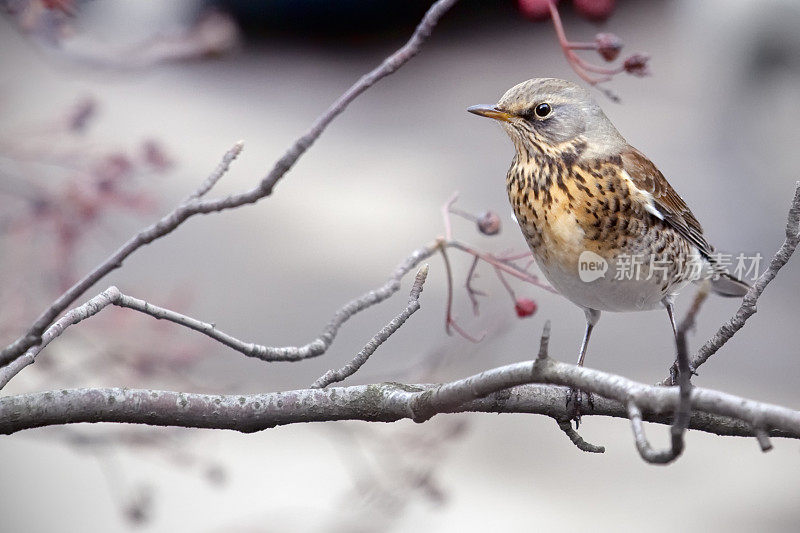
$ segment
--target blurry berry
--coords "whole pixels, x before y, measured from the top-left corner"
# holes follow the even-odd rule
[[[148,138],[142,145],[142,151],[145,162],[155,170],[158,171],[166,171],[173,163],[162,146],[159,142]]]
[[[97,182],[110,181],[115,181],[127,176],[133,170],[133,165],[129,158],[124,154],[120,153],[112,153],[103,158],[95,167],[94,172]]]
[[[49,199],[41,197],[36,197],[31,200],[30,205],[32,211],[35,216],[42,216],[50,212],[52,206]]]
[[[517,6],[522,15],[532,21],[542,21],[550,19],[549,0],[517,0]],[[554,0],[554,2],[557,6],[559,0]]]
[[[623,65],[626,72],[638,77],[643,77],[649,75],[650,73],[647,63],[649,59],[649,56],[645,54],[634,54],[626,59]]]
[[[68,15],[75,15],[75,5],[74,0],[42,0],[42,5],[47,9],[60,11]]]
[[[599,22],[605,21],[614,11],[616,0],[573,0],[574,7],[579,14],[592,21]]]
[[[477,220],[477,225],[479,230],[482,234],[491,236],[499,233],[501,229],[501,221],[499,216],[493,212],[487,211],[480,216]]]
[[[595,38],[595,43],[597,46],[598,53],[607,61],[612,61],[617,58],[623,46],[623,42],[617,35],[610,33],[598,33]]]
[[[519,318],[523,318],[532,316],[536,311],[538,307],[536,303],[532,300],[527,298],[518,298],[515,303],[515,310]]]
[[[69,130],[78,133],[85,131],[91,119],[95,116],[97,109],[97,103],[92,97],[85,97],[77,102],[70,111],[67,117],[67,126]]]

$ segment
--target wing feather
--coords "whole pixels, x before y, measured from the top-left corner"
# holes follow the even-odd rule
[[[636,149],[631,147],[628,151],[621,153],[623,167],[634,186],[639,189],[647,200],[652,201],[652,205],[644,207],[649,211],[669,224],[682,236],[697,247],[701,254],[709,259],[714,250],[704,237],[702,227],[685,202],[671,186],[652,162]]]

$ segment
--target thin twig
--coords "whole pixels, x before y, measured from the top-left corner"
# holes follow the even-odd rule
[[[228,170],[231,164],[240,154],[244,147],[244,141],[239,140],[223,157],[222,160],[217,167],[196,190],[185,199],[184,203],[200,198],[210,191]]]
[[[473,309],[473,314],[477,316],[479,313],[479,305],[478,296],[486,296],[486,293],[477,289],[472,286],[472,283],[477,276],[477,271],[476,271],[480,258],[474,257],[467,275],[465,283],[465,287]]]
[[[570,420],[568,417],[553,418],[559,427],[568,437],[574,445],[583,451],[591,453],[604,453],[606,449],[602,446],[594,445],[584,440],[580,434],[576,430],[572,428]],[[540,345],[536,360],[546,361],[549,357],[548,353],[551,327],[550,321],[548,319],[544,325],[540,341]]]
[[[771,260],[767,269],[756,281],[745,295],[742,304],[732,317],[702,346],[691,360],[690,368],[693,373],[732,338],[744,325],[749,318],[756,313],[758,300],[768,285],[776,276],[779,271],[789,260],[794,253],[800,241],[800,182],[797,182],[793,199],[788,214],[785,232],[786,238]],[[660,383],[666,385],[670,384],[671,378],[668,377]]]
[[[548,0],[548,5],[553,23],[560,45],[565,56],[575,72],[585,81],[591,85],[596,85],[611,79],[611,73],[606,73],[600,77],[591,77],[585,70],[584,62],[573,52],[571,44],[567,39],[559,13],[555,4],[552,0]]]
[[[451,205],[449,209],[449,212],[456,215],[461,217],[468,221],[476,223],[478,221],[478,217],[473,214],[458,208],[454,207]]]
[[[684,324],[688,324],[687,328],[691,329],[696,322],[697,316],[709,294],[710,288],[710,282],[704,281],[696,292],[691,305],[684,317],[681,323],[682,328]],[[670,386],[679,385],[679,375],[680,371],[678,358],[677,357],[670,370],[671,380]],[[688,372],[692,375],[696,373],[689,368]]]
[[[23,369],[34,362],[37,356],[50,342],[61,334],[66,328],[94,315],[108,305],[123,307],[147,314],[156,318],[170,321],[199,332],[245,355],[267,361],[297,361],[323,355],[332,344],[341,326],[355,314],[387,299],[400,289],[401,278],[438,250],[440,243],[437,241],[415,251],[398,266],[388,280],[380,287],[366,293],[360,297],[349,302],[339,309],[320,335],[309,343],[298,347],[270,347],[242,341],[217,329],[215,324],[205,322],[121,293],[116,287],[110,287],[83,305],[70,311],[46,331],[40,344],[32,347],[8,366],[0,368],[0,390]]]
[[[605,447],[600,445],[595,445],[585,441],[581,435],[574,429],[572,427],[570,420],[566,419],[557,419],[556,422],[561,430],[564,432],[575,446],[582,451],[592,453],[605,453]]]
[[[765,452],[770,451],[773,447],[773,446],[770,440],[768,432],[762,428],[757,428],[754,432],[757,440],[762,451]]]
[[[34,362],[37,355],[42,350],[69,327],[78,323],[96,314],[116,300],[120,292],[114,287],[110,287],[82,305],[71,310],[46,330],[42,336],[40,343],[30,348],[21,356],[5,367],[0,368],[0,390],[4,387],[11,379],[23,369]]]
[[[637,449],[641,457],[647,462],[653,464],[666,464],[672,461],[677,457],[674,452],[674,449],[667,449],[659,451],[652,448],[645,434],[642,421],[642,415],[641,411],[634,401],[630,401],[627,405],[628,413]]]
[[[551,331],[551,325],[550,320],[545,321],[545,322],[540,340],[540,346],[539,351],[537,355],[537,360],[546,360],[548,357],[549,343]]]
[[[641,414],[634,397],[629,401],[627,406],[638,451],[645,461],[656,464],[667,464],[678,458],[685,448],[684,438],[685,432],[689,425],[692,413],[691,394],[692,390],[687,338],[687,334],[694,326],[696,318],[708,294],[707,285],[697,292],[691,307],[677,328],[675,337],[677,358],[677,378],[679,390],[679,402],[675,412],[674,421],[670,429],[670,448],[660,451],[655,451],[647,441],[642,425]]]
[[[88,289],[112,271],[122,266],[124,260],[141,247],[171,232],[189,218],[195,215],[222,211],[254,203],[272,194],[274,187],[316,140],[333,120],[346,109],[353,100],[380,80],[396,71],[418,53],[440,19],[458,0],[439,0],[429,8],[409,40],[400,48],[389,56],[377,67],[362,77],[340,96],[284,154],[256,187],[244,192],[213,200],[193,199],[180,205],[157,222],[141,231],[54,301],[37,319],[27,332],[0,351],[0,366],[6,365],[24,353],[28,349],[41,341],[41,336],[51,323]]]
[[[508,293],[513,301],[516,301],[516,295],[513,289],[505,278],[502,271],[496,267],[494,269],[497,276]]]
[[[510,275],[554,294],[559,294],[556,290],[539,280],[539,278],[518,267],[509,260],[501,259],[489,254],[474,249],[468,245],[456,240],[451,240],[446,243],[447,248],[454,248],[460,250],[480,259]]]
[[[442,217],[445,230],[445,240],[450,241],[452,238],[452,224],[450,215],[452,204],[457,201],[459,194],[456,190],[447,201],[442,205],[441,210]]]
[[[310,388],[324,388],[333,383],[339,382],[356,373],[376,350],[380,346],[404,324],[408,318],[420,308],[419,298],[428,273],[428,265],[424,265],[417,273],[411,289],[408,304],[403,310],[376,334],[372,338],[362,350],[345,366],[337,370],[329,370],[312,384]]]
[[[267,361],[297,361],[315,357],[324,354],[331,345],[341,325],[355,314],[386,299],[399,289],[401,278],[438,250],[443,255],[448,285],[448,294],[445,321],[448,332],[452,329],[466,339],[476,343],[482,341],[485,331],[476,338],[461,327],[452,314],[453,291],[452,280],[452,270],[446,250],[450,245],[473,255],[473,269],[480,259],[491,263],[504,283],[500,271],[507,271],[530,282],[538,282],[535,277],[517,269],[513,264],[509,264],[460,244],[440,239],[413,252],[395,271],[387,282],[379,288],[369,292],[343,306],[319,336],[307,344],[300,346],[273,347],[242,341],[218,329],[214,323],[205,322],[121,293],[116,287],[111,287],[85,304],[65,314],[58,324],[46,329],[45,342],[34,345],[10,364],[0,368],[0,390],[24,368],[33,363],[40,351],[67,327],[88,318],[84,310],[91,307],[93,314],[110,304],[144,313],[159,319],[167,320],[199,332],[247,356]],[[205,194],[221,176],[240,149],[238,144],[228,152],[224,161],[197,191],[196,195]],[[98,302],[105,302],[99,307]]]
[[[444,241],[439,250],[442,256],[446,272],[447,286],[447,297],[445,315],[445,329],[448,335],[452,334],[451,329],[455,331],[464,338],[474,343],[479,343],[487,333],[483,332],[477,337],[471,335],[458,324],[454,317],[452,312],[453,300],[453,277],[452,270],[446,249],[447,247]]]

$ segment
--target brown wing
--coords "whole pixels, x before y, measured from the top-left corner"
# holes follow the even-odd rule
[[[704,238],[702,227],[682,198],[677,194],[654,164],[640,152],[631,146],[628,151],[621,154],[623,167],[636,187],[652,195],[653,207],[663,216],[663,220],[668,223],[682,236],[697,247],[702,255],[709,257],[715,249]]]

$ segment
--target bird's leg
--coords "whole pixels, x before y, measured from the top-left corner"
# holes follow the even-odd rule
[[[581,344],[577,366],[583,366],[592,330],[599,320],[600,316],[600,311],[591,309],[584,309],[586,320],[586,327],[583,339]],[[583,404],[584,392],[579,389],[571,388],[567,399],[567,407],[572,403],[571,418],[575,420],[577,428],[580,422],[581,412],[581,408]],[[593,399],[591,393],[586,393],[586,401],[591,410],[594,408]]]
[[[676,344],[677,346],[677,329],[674,314],[674,302],[672,298],[666,297],[662,302],[667,310]],[[670,369],[670,379],[673,386],[678,385],[678,361],[676,359]]]

